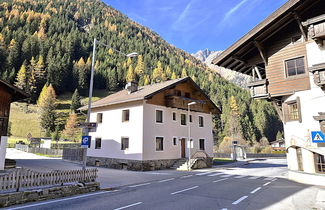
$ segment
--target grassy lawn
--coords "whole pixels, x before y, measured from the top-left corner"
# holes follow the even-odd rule
[[[234,161],[229,158],[213,158],[213,164],[216,165],[220,165],[230,163],[236,162]]]
[[[17,141],[26,139],[28,134],[31,133],[32,137],[43,137],[45,133],[43,133],[40,124],[40,115],[39,108],[35,105],[28,105],[25,103],[12,103],[10,113],[11,133],[14,137],[10,138],[14,143]],[[56,111],[58,116],[57,120],[57,124],[63,129],[67,118],[69,117],[72,93],[67,92],[57,97],[57,109]],[[106,96],[109,93],[105,90],[94,90],[92,101],[95,101]],[[88,104],[88,97],[82,97],[82,105]],[[79,120],[84,121],[86,116],[83,115],[79,115]],[[70,143],[68,142],[61,142],[64,143]]]

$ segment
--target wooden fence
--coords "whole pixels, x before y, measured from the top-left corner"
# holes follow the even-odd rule
[[[94,168],[92,169],[80,170],[67,170],[63,171],[59,170],[55,171],[40,173],[42,172],[34,172],[30,170],[24,169],[16,170],[8,174],[0,175],[0,191],[5,190],[16,189],[18,193],[20,188],[33,187],[39,186],[54,185],[62,185],[65,183],[83,182],[86,183],[96,181],[98,169]]]

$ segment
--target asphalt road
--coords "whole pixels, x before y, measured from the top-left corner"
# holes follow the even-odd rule
[[[285,160],[268,160],[264,161],[256,161],[240,168],[224,169],[210,169],[192,172],[191,174],[185,174],[181,176],[169,177],[163,177],[159,180],[145,182],[121,187],[113,191],[102,191],[94,193],[59,199],[16,206],[12,206],[11,209],[76,209],[80,210],[85,209],[169,209],[239,209],[272,209],[273,203],[281,203],[282,200],[291,196],[309,187],[309,186],[289,181],[284,178],[286,171],[286,165]],[[284,206],[284,209],[291,209]]]

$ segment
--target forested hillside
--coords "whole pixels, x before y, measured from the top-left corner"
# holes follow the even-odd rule
[[[264,136],[273,141],[278,131],[282,129],[282,125],[270,103],[263,101],[253,101],[250,97],[248,92],[221,78],[216,74],[212,72],[203,64],[189,54],[170,45],[151,30],[134,22],[119,12],[99,1],[95,0],[8,0],[0,2],[0,66],[1,78],[23,89],[32,95],[32,101],[35,102],[40,92],[45,84],[52,84],[57,93],[72,92],[77,88],[82,95],[87,95],[91,61],[92,42],[95,37],[101,41],[122,52],[138,52],[140,56],[136,58],[128,58],[106,47],[98,46],[95,67],[95,88],[110,91],[116,91],[124,87],[127,78],[135,78],[142,85],[190,75],[211,98],[223,112],[220,118],[215,118],[217,140],[231,134],[234,118],[238,123],[239,136],[250,142],[257,141]],[[231,95],[235,98],[238,108],[238,112],[235,116],[231,115],[233,111],[229,105]]]

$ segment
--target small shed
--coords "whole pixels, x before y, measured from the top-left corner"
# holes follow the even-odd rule
[[[2,80],[0,80],[0,138],[1,136],[0,143],[0,170],[4,169],[5,158],[7,142],[8,137],[7,137],[10,108],[10,104],[13,102],[18,101],[25,99],[29,97],[29,95],[18,88]]]

